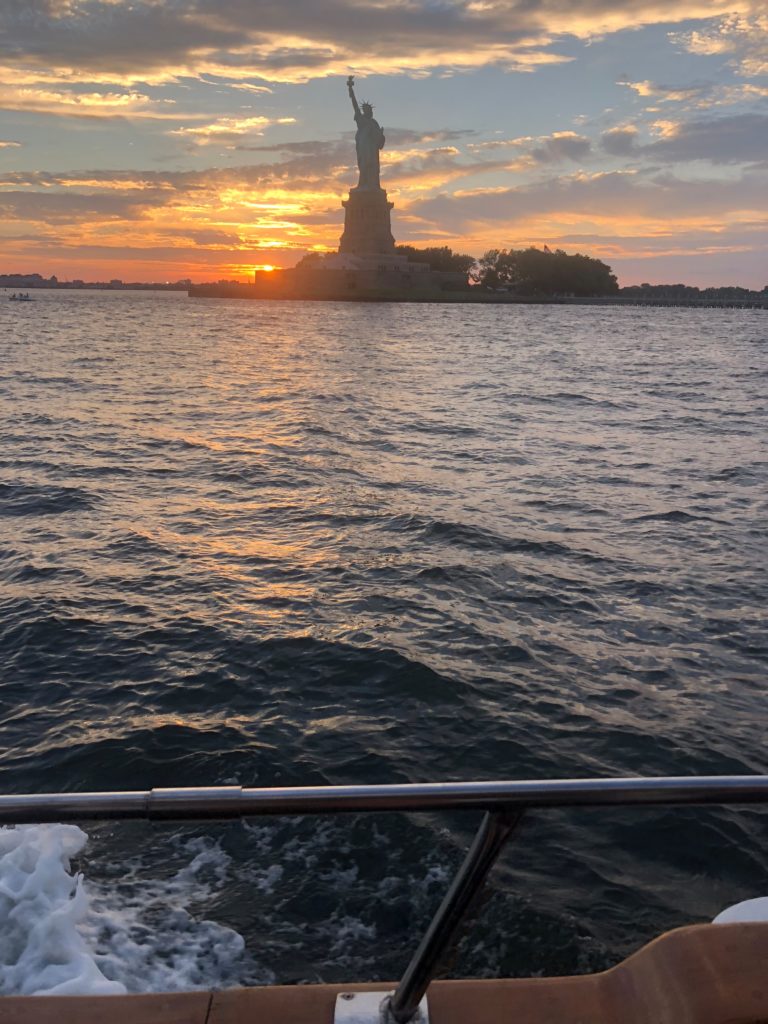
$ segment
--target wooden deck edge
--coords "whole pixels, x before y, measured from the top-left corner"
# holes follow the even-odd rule
[[[598,974],[557,978],[436,981],[429,991],[430,1024],[675,1024],[768,1024],[768,924],[693,925],[665,933],[612,969]],[[289,986],[124,996],[0,997],[0,1024],[224,1024],[332,1024],[336,996],[340,991],[387,990],[393,983]]]

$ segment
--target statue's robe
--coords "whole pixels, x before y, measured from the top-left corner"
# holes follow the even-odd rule
[[[359,180],[357,188],[363,190],[375,190],[380,188],[380,172],[379,151],[384,147],[385,139],[382,129],[373,117],[355,113],[355,120],[358,126],[355,139],[359,172]]]

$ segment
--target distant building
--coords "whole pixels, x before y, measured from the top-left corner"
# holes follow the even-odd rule
[[[8,274],[0,275],[0,287],[11,288],[38,288],[55,286],[55,278],[52,285],[50,279],[45,279],[39,274],[35,273],[31,274]]]

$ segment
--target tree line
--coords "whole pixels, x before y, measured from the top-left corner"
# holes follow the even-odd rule
[[[619,296],[624,298],[710,300],[762,299],[768,295],[768,284],[760,292],[737,286],[700,287],[681,284],[635,285],[620,288],[610,266],[598,259],[578,253],[570,255],[560,249],[528,247],[524,249],[491,249],[478,259],[467,254],[454,253],[448,246],[420,249],[407,245],[399,245],[396,250],[408,259],[429,264],[432,269],[466,274],[471,283],[487,290],[516,293],[522,296],[565,296],[586,297]]]
[[[396,250],[410,259],[428,263],[432,269],[465,273],[473,284],[490,291],[505,291],[527,296],[571,296],[584,297],[613,295],[619,291],[617,279],[608,265],[597,259],[581,254],[569,255],[562,250],[538,249],[534,247],[523,249],[492,249],[479,258],[453,252],[449,247],[430,248],[419,250],[409,246],[398,246]]]
[[[680,284],[667,284],[653,285],[644,283],[640,285],[628,286],[620,289],[620,294],[628,298],[663,299],[740,300],[764,298],[768,293],[768,284],[760,291],[753,290],[738,286],[728,286],[700,288],[696,286]]]

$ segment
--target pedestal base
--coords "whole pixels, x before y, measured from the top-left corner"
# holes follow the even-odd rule
[[[382,189],[368,191],[352,189],[347,200],[342,201],[342,205],[345,209],[345,225],[344,232],[340,240],[339,252],[359,254],[386,253],[394,253],[395,243],[391,229],[390,212],[394,204],[388,201],[386,191]]]

